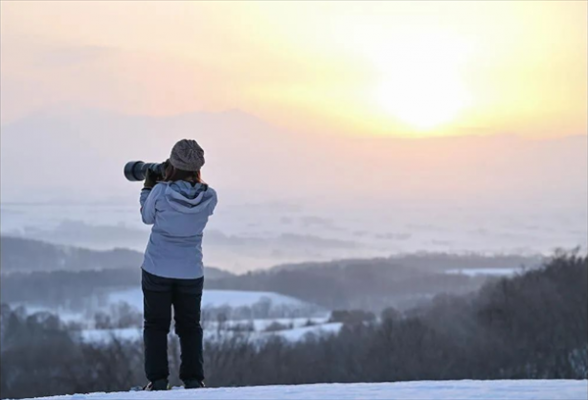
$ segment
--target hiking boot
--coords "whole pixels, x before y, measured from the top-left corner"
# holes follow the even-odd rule
[[[197,380],[186,380],[188,381],[184,381],[184,385],[185,389],[190,389],[205,388],[205,385],[203,381]]]
[[[168,390],[170,389],[168,383],[167,379],[161,379],[150,382],[145,386],[144,390],[147,391],[155,391]]]

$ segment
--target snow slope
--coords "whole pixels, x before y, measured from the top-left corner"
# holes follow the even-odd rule
[[[283,305],[295,307],[303,307],[309,304],[298,299],[272,292],[250,291],[226,290],[207,290],[203,290],[202,304],[202,308],[209,307],[217,307],[228,306],[232,307],[251,306],[265,298],[271,300],[273,305]],[[142,309],[143,301],[143,295],[140,288],[131,288],[114,292],[108,295],[108,300],[110,303],[125,302],[138,309]]]
[[[444,271],[447,274],[458,275],[462,274],[468,276],[488,275],[499,276],[506,276],[513,275],[518,272],[522,272],[524,269],[516,268],[466,268],[464,269],[452,269]]]
[[[328,384],[280,386],[268,386],[233,388],[203,389],[187,390],[181,389],[164,392],[130,392],[81,394],[51,397],[46,397],[42,399],[63,400],[163,400],[208,399],[212,400],[231,399],[405,399],[434,399],[438,400],[457,399],[534,400],[554,400],[558,399],[575,400],[585,400],[588,396],[588,381],[556,380],[523,380],[477,381],[465,380],[463,381],[421,381],[390,383]]]

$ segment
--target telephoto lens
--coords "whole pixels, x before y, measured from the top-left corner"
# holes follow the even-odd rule
[[[142,161],[131,161],[125,164],[124,171],[124,175],[127,180],[132,181],[142,181],[145,179],[146,175],[148,169],[152,170],[157,175],[163,177],[165,168],[165,163],[145,163]]]

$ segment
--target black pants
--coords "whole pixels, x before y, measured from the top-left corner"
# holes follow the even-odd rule
[[[142,288],[144,296],[144,335],[145,357],[145,371],[148,381],[154,381],[160,379],[167,379],[169,374],[167,344],[167,337],[170,329],[172,304],[174,309],[175,330],[180,339],[181,353],[180,380],[184,381],[191,380],[204,381],[202,348],[203,334],[200,323],[201,301],[203,286],[203,278],[195,279],[174,279],[161,277],[142,271]]]

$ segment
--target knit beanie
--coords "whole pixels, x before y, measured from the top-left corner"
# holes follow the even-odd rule
[[[178,169],[189,171],[199,171],[205,162],[204,155],[204,151],[195,140],[187,139],[182,139],[173,146],[169,160],[172,166]]]

